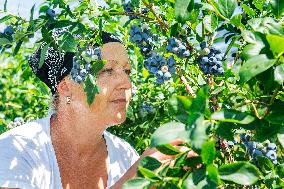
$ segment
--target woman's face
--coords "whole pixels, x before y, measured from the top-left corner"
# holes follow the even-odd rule
[[[123,44],[116,42],[111,42],[101,46],[102,58],[107,61],[102,70],[98,74],[96,78],[97,84],[100,89],[100,93],[95,96],[95,100],[90,106],[87,104],[86,95],[81,84],[80,89],[81,90],[77,90],[71,98],[73,99],[73,96],[78,99],[74,108],[80,108],[82,109],[81,113],[86,114],[92,115],[96,117],[100,116],[100,120],[105,124],[109,125],[113,125],[121,123],[125,121],[126,117],[126,111],[128,106],[131,99],[131,91],[132,87],[129,75],[130,75],[131,67],[129,63],[127,52]],[[72,104],[74,104],[72,100]]]

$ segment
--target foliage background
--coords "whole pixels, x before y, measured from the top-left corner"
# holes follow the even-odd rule
[[[161,164],[150,158],[144,160],[139,167],[139,177],[126,184],[127,189],[138,185],[140,188],[154,186],[158,188],[236,188],[248,185],[258,188],[284,188],[284,179],[283,148],[284,142],[284,93],[283,89],[284,73],[283,47],[284,37],[283,16],[284,2],[280,0],[247,0],[243,1],[231,0],[206,0],[202,1],[184,0],[133,0],[135,13],[125,13],[122,6],[125,2],[117,0],[107,1],[109,8],[98,7],[95,1],[82,0],[80,6],[70,9],[69,3],[62,0],[50,0],[41,5],[38,18],[33,7],[30,12],[31,16],[28,20],[9,13],[3,9],[3,16],[0,21],[6,25],[12,25],[16,31],[12,39],[2,36],[1,40],[0,117],[0,133],[10,129],[6,126],[17,117],[22,117],[27,121],[45,116],[49,105],[50,95],[47,87],[34,77],[27,63],[27,56],[32,53],[39,43],[34,44],[34,34],[47,39],[49,35],[46,28],[72,24],[86,32],[89,29],[98,27],[113,32],[124,41],[128,47],[130,59],[134,69],[131,76],[134,88],[134,95],[128,111],[128,117],[125,123],[117,127],[108,128],[111,132],[124,138],[136,148],[140,154],[148,146],[154,147],[166,154],[177,155],[173,166]],[[175,37],[186,42],[191,54],[190,58],[177,58],[176,67],[178,71],[166,84],[158,85],[155,77],[144,68],[143,62],[145,58],[141,55],[137,46],[129,41],[129,29],[131,25],[142,23],[144,18],[149,25],[152,33],[158,34],[159,40],[155,42],[155,51],[167,57],[172,53],[166,52],[165,45],[169,37]],[[204,53],[199,46],[204,40],[211,46],[220,47],[225,56],[222,62],[225,71],[223,76],[205,75],[199,68],[198,58]],[[273,163],[265,156],[255,157],[247,145],[241,138],[241,134],[248,134],[251,138],[250,142],[255,142],[265,148],[272,142],[277,145],[277,163]],[[200,156],[188,159],[183,152],[168,144],[170,139],[182,138],[187,142],[186,146],[197,152]],[[55,22],[47,18],[45,13],[48,8],[59,9]],[[129,21],[129,16],[138,13],[142,18]],[[75,47],[63,43],[59,45],[63,50]],[[145,7],[151,10],[146,16],[139,13]],[[78,23],[85,24],[87,29],[82,29]],[[233,148],[228,146],[228,141],[234,142]],[[195,168],[202,163],[201,169]]]

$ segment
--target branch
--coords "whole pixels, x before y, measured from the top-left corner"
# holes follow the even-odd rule
[[[152,4],[147,4],[144,0],[142,1],[145,6],[152,12],[154,16],[157,20],[162,29],[166,32],[169,30],[169,26],[163,21],[164,20],[160,18],[156,13],[154,9]]]

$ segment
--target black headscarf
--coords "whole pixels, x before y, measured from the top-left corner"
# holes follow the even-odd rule
[[[42,43],[42,44],[39,49],[37,49],[34,53],[34,54],[29,57],[28,62],[34,74],[42,81],[51,89],[52,94],[55,94],[57,90],[57,86],[65,76],[66,76],[70,73],[73,66],[73,58],[76,54],[72,52],[60,52],[52,47],[49,46],[45,54],[43,65],[39,68],[41,51],[47,43]],[[102,40],[102,44],[105,44],[109,42],[116,42],[123,43],[120,40],[111,34],[103,31],[101,35]],[[53,37],[55,38],[62,34],[62,33],[67,31],[68,29],[64,28],[66,29],[63,29],[57,30],[53,32]]]

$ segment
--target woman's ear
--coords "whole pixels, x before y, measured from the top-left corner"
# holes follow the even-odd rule
[[[66,77],[58,84],[57,89],[60,96],[66,96],[64,97],[71,96],[71,84],[68,77]]]

